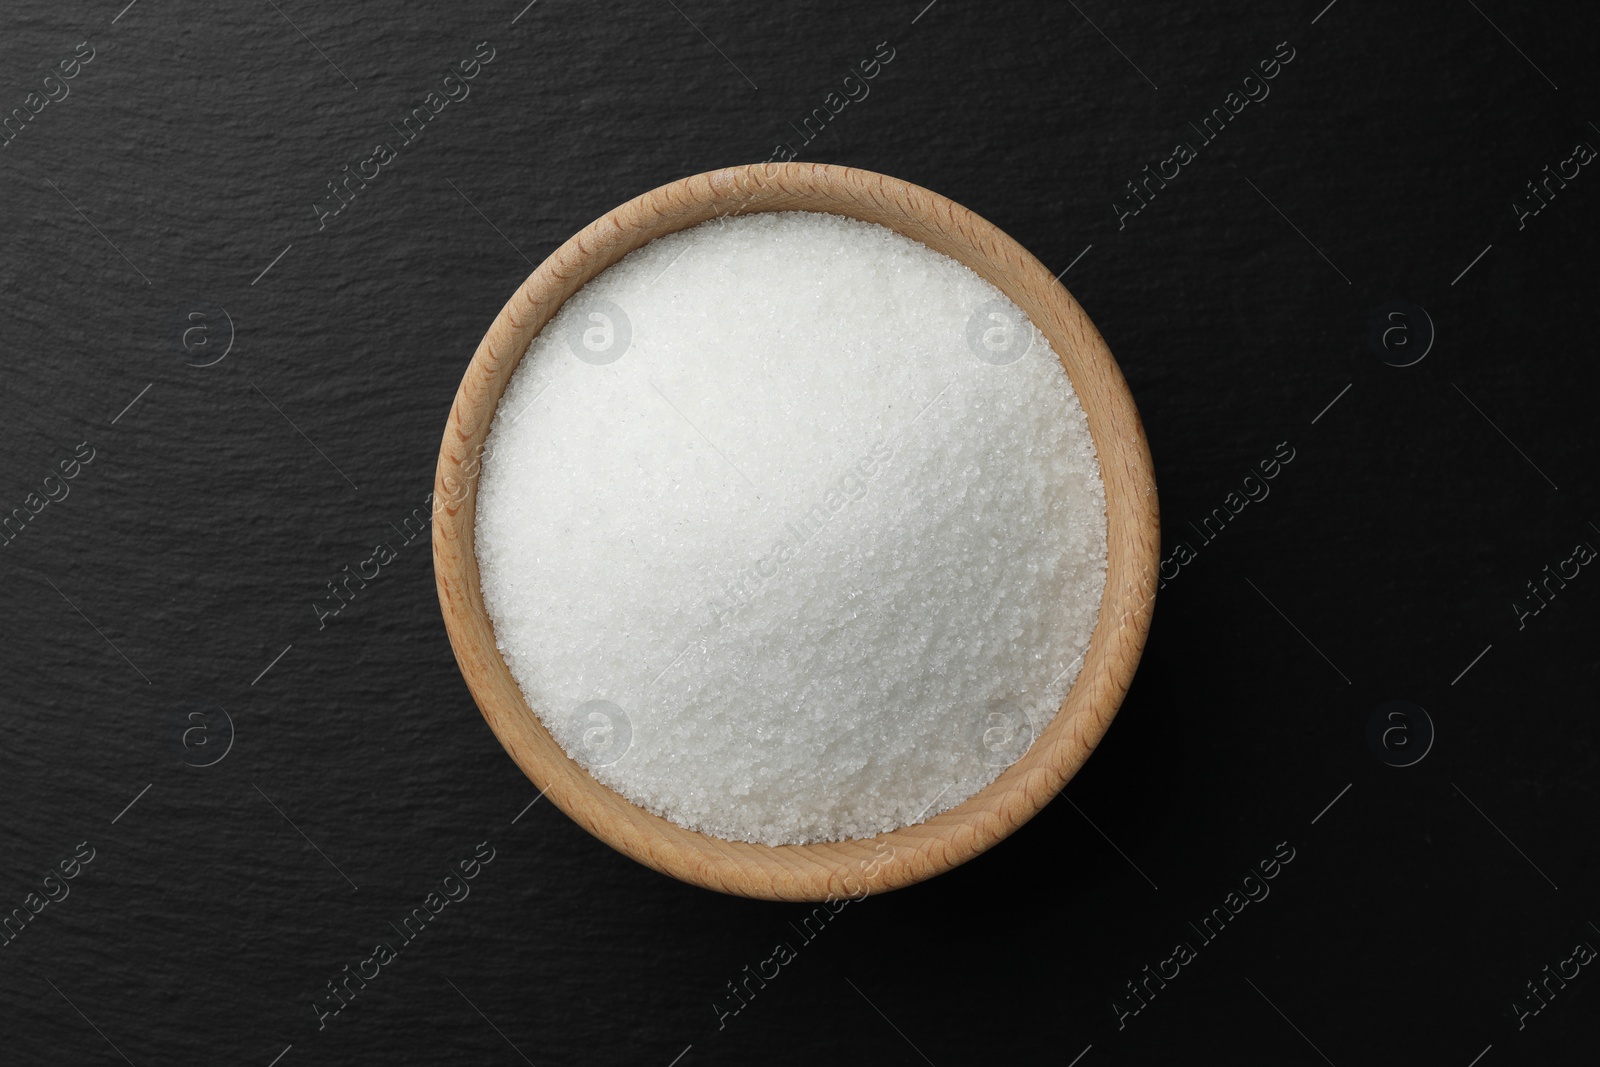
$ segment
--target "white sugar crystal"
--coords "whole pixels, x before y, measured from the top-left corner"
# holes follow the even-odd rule
[[[968,268],[886,228],[831,215],[791,212],[719,219],[651,242],[589,282],[538,335],[510,382],[489,435],[478,494],[476,540],[483,595],[503,655],[529,702],[563,748],[608,787],[678,824],[720,837],[775,845],[868,836],[916,822],[958,804],[994,779],[1052,717],[1080,668],[1106,575],[1104,488],[1084,413],[1056,356],[1013,304]]]

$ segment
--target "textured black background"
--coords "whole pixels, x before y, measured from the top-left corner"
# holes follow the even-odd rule
[[[73,1],[6,5],[0,24],[0,109],[9,112],[85,39],[95,59],[0,152],[1,508],[10,511],[85,440],[96,458],[0,552],[4,744],[0,756],[0,911],[15,908],[84,840],[96,858],[0,952],[0,1062],[70,1064],[634,1063],[1082,1063],[1592,1063],[1600,976],[1587,968],[1520,1029],[1511,1002],[1582,940],[1597,945],[1595,573],[1588,567],[1520,631],[1512,602],[1594,528],[1595,168],[1588,167],[1520,230],[1512,202],[1580,139],[1598,145],[1593,13],[1493,2],[1116,4],[730,3],[342,4]],[[799,158],[866,166],[937,189],[1002,226],[1064,277],[1117,353],[1147,423],[1162,496],[1166,552],[1282,441],[1295,461],[1163,590],[1138,680],[1102,750],[1043,814],[987,855],[929,883],[850,906],[721,1031],[712,1006],[743,967],[764,960],[805,909],[722,897],[659,876],[601,845],[537,796],[480,719],[459,676],[439,617],[427,545],[419,539],[322,631],[311,602],[426,499],[448,404],[478,338],[532,264],[617,202],[685,174],[759,159],[883,40],[897,57]],[[483,839],[498,851],[471,891],[320,1032],[310,1002]],[[1199,958],[1119,1031],[1112,1001],[1283,840],[1296,858]],[[1112,200],[1285,40],[1296,58],[1173,184],[1119,231]],[[323,232],[311,205],[483,40],[495,61]],[[1388,767],[1365,740],[1372,709],[1395,698],[1429,709],[1438,738],[1415,767]],[[1366,340],[1373,312],[1395,299],[1426,307],[1438,339],[1419,365],[1385,366]],[[174,340],[173,319],[204,304],[224,307],[236,331],[226,359],[199,369]],[[178,743],[188,702],[225,707],[238,733],[226,759],[205,769]]]

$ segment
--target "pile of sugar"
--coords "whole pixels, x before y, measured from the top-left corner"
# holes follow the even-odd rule
[[[993,780],[1050,720],[1075,677],[1097,617],[1107,551],[1103,487],[1084,413],[1054,352],[1014,305],[968,268],[886,228],[831,215],[791,212],[720,219],[650,242],[589,282],[539,334],[509,384],[488,437],[477,502],[476,546],[484,599],[501,651],[530,705],[564,749],[608,787],[678,824],[727,839],[778,845],[866,836],[914,823],[957,804]]]

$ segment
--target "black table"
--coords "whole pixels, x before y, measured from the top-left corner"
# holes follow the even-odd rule
[[[1571,1063],[1593,1058],[1599,929],[1595,729],[1595,438],[1595,14],[1503,3],[1114,5],[577,3],[342,5],[71,2],[12,6],[0,19],[3,442],[4,704],[0,1062],[64,1064],[721,1063]],[[443,422],[466,360],[504,299],[544,254],[615,203],[685,174],[768,157],[784,142],[802,158],[863,166],[932,187],[993,220],[1062,274],[1117,353],[1147,423],[1162,493],[1164,584],[1139,678],[1106,742],[1061,798],[990,854],[930,882],[845,909],[735,1015],[717,1007],[808,910],[717,896],[661,877],[601,845],[537,795],[483,724],[457,672],[437,608],[423,517]],[[329,992],[474,852],[493,858],[376,976]],[[384,542],[395,556],[335,619],[318,613],[329,583]],[[863,96],[800,133],[853,67],[891,51]],[[1282,463],[1266,494],[1244,488],[1264,460]]]

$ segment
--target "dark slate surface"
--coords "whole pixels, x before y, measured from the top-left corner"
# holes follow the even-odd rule
[[[1600,973],[1575,961],[1575,944],[1599,945],[1594,647],[1600,574],[1584,566],[1536,616],[1524,585],[1600,538],[1594,488],[1596,168],[1588,166],[1519,224],[1526,183],[1599,141],[1593,12],[1493,3],[970,4],[731,3],[341,4],[74,1],[9,5],[0,19],[0,107],[42,105],[0,149],[1,508],[45,504],[0,551],[3,585],[0,907],[60,894],[0,947],[0,1060],[8,1064],[803,1063],[1571,1063],[1593,1058]],[[445,413],[476,340],[531,265],[615,203],[684,174],[759,158],[883,41],[896,53],[871,88],[799,155],[884,171],[937,189],[995,221],[1064,276],[1117,352],[1147,422],[1163,497],[1164,551],[1195,550],[1165,587],[1139,678],[1113,731],[1065,796],[989,855],[920,887],[850,905],[740,1013],[716,1024],[726,982],[769,957],[804,909],[720,897],[653,874],[592,839],[536,795],[479,718],[456,669],[438,614],[427,547],[392,530],[425,501]],[[485,840],[495,856],[455,903],[320,1031],[312,1000]],[[493,62],[323,230],[313,205],[482,41]],[[1115,201],[1285,41],[1294,59],[1122,229]],[[1437,736],[1414,766],[1367,740],[1374,710],[1396,699],[1426,708]],[[319,631],[312,602],[381,539],[400,554],[341,616]],[[1283,442],[1295,457],[1211,544],[1191,529]],[[1211,944],[1191,929],[1264,859],[1295,857]],[[1407,301],[1392,342],[1432,348],[1415,366],[1387,366],[1368,338],[1376,312]],[[1140,1011],[1125,987],[1182,941],[1197,953]],[[91,59],[65,84],[43,80],[84,41]],[[182,347],[174,324],[193,311],[207,330]]]

